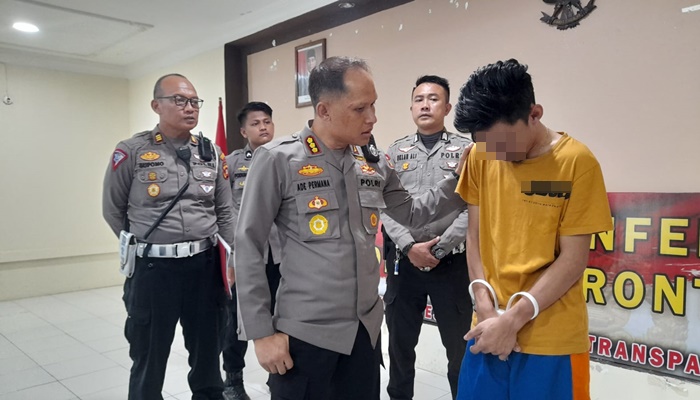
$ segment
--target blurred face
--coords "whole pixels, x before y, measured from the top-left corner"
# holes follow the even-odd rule
[[[307,59],[307,69],[309,72],[316,67],[317,63],[315,56],[309,56]]]
[[[151,103],[152,109],[159,115],[160,119],[159,124],[160,128],[165,134],[180,135],[188,133],[197,126],[198,122],[199,109],[195,108],[188,101],[183,108],[176,105],[172,98],[164,98],[162,99],[154,99]],[[186,98],[198,98],[197,93],[193,86],[188,80],[181,77],[171,76],[163,80],[160,85],[161,89],[160,93],[158,97],[180,96]]]
[[[410,108],[414,122],[418,128],[418,132],[422,134],[431,134],[436,133],[444,128],[444,122],[445,116],[451,111],[451,106],[447,101],[447,94],[444,88],[438,84],[425,82],[415,88],[412,98],[412,104]]]
[[[377,95],[371,74],[361,69],[356,68],[348,70],[345,74],[344,82],[348,92],[342,95],[321,100],[317,106],[317,112],[328,124],[330,139],[334,142],[330,146],[339,149],[351,144],[363,146],[369,143],[373,127],[377,120],[375,113],[375,103],[377,99]]]
[[[473,136],[476,143],[476,158],[483,160],[495,160],[516,162],[525,160],[527,154],[534,142],[535,136],[535,131],[524,121],[520,120],[513,124],[508,124],[501,122],[494,124],[490,129],[476,132]]]
[[[263,111],[253,111],[248,113],[245,119],[244,125],[240,130],[242,136],[248,140],[250,145],[253,150],[260,146],[270,142],[274,137],[274,124],[271,117]]]

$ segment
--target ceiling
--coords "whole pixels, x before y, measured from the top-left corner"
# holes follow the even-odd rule
[[[0,62],[127,78],[136,77],[212,49],[223,47],[226,43],[245,37],[279,23],[335,2],[334,0],[65,0],[0,0]],[[34,23],[41,32],[30,34],[13,30],[12,24],[19,21]]]

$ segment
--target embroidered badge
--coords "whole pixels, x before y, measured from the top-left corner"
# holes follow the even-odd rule
[[[391,158],[388,154],[385,153],[385,157],[388,164],[391,168],[394,168],[394,164]]]
[[[227,163],[225,162],[224,162],[222,167],[222,171],[224,179],[229,179],[229,168]]]
[[[163,137],[161,133],[157,133],[155,136],[155,143],[158,144],[162,143],[163,141]]]
[[[222,153],[220,153],[220,156],[219,156],[222,161],[226,160],[225,159],[225,155]]]
[[[208,194],[209,193],[214,189],[214,186],[212,185],[201,184],[200,187],[204,192]]]
[[[328,228],[328,221],[323,215],[317,215],[310,219],[309,226],[311,232],[315,235],[321,235],[325,234]]]
[[[361,156],[361,150],[355,145],[351,145],[351,150],[354,156]]]
[[[446,151],[453,152],[459,151],[461,148],[461,146],[449,146],[445,148]]]
[[[416,147],[417,146],[413,145],[408,147],[399,148],[399,152],[400,151],[405,153],[408,152]]]
[[[458,163],[456,162],[448,162],[446,163],[448,167],[453,169],[457,167]]]
[[[361,171],[365,174],[370,175],[374,175],[376,172],[374,168],[366,164],[363,164],[361,167]]]
[[[112,159],[113,172],[114,171],[116,171],[117,167],[125,160],[129,157],[127,155],[123,150],[119,149],[116,149],[113,154]]]
[[[403,171],[404,169],[404,171],[408,169],[409,168],[409,164],[410,163],[407,162],[403,163],[402,168]]]
[[[141,159],[147,161],[152,161],[156,160],[160,158],[160,156],[158,153],[152,152],[148,152],[141,155],[140,156]]]
[[[249,170],[249,168],[244,165],[244,166],[239,167],[238,170],[241,171],[245,172]]]
[[[311,153],[314,154],[320,154],[322,150],[318,147],[314,137],[313,136],[309,136],[306,140],[306,145]]]
[[[321,209],[327,206],[328,204],[327,200],[326,199],[315,196],[313,200],[312,200],[308,203],[308,207],[311,209]]]
[[[237,184],[242,187],[245,185],[245,181],[241,181]]]
[[[376,227],[378,223],[378,218],[375,212],[370,215],[370,223],[372,227]]]
[[[252,158],[253,152],[249,150],[247,151],[246,151],[245,155],[245,159],[248,160]]]
[[[202,176],[207,178],[211,178],[213,174],[211,171],[202,171]]]
[[[149,172],[148,175],[148,180],[153,181],[155,181],[157,178],[157,176],[156,172]]]
[[[299,174],[305,176],[315,176],[321,174],[324,170],[320,167],[316,165],[312,165],[311,164],[304,166],[299,170],[298,171]]]
[[[149,185],[147,189],[149,196],[154,197],[158,196],[160,192],[160,186],[154,183],[150,185]]]

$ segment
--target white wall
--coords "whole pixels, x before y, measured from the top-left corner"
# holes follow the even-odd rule
[[[3,188],[0,197],[1,222],[0,229],[0,300],[49,293],[115,284],[120,281],[114,256],[117,242],[101,217],[101,196],[102,180],[114,145],[128,130],[127,80],[7,65],[7,82],[14,105],[0,104],[0,118],[4,155],[0,160],[0,179]],[[4,79],[0,91],[5,94]]]

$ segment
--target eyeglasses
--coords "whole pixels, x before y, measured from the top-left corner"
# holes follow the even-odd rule
[[[194,109],[199,109],[202,107],[204,100],[197,98],[188,98],[178,95],[171,96],[156,97],[156,99],[171,99],[177,107],[185,108],[188,102]]]

